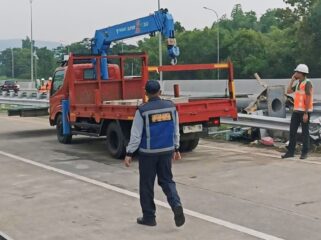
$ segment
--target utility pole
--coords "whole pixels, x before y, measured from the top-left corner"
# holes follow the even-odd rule
[[[33,70],[34,66],[33,68],[33,21],[32,10],[32,6],[33,0],[29,0],[30,2],[30,19],[31,29],[30,27],[31,33],[31,49],[30,47],[31,53],[31,60],[30,58],[31,64],[31,83],[35,82],[34,81]]]
[[[162,34],[163,33],[159,32],[159,66],[162,66],[163,65],[162,56]],[[160,79],[160,84],[162,87],[163,83],[163,73],[162,70],[159,74],[161,75],[159,75]],[[158,10],[162,9],[161,8],[160,0],[158,0]]]

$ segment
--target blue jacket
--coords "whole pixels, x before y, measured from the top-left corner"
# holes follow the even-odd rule
[[[178,116],[175,105],[172,101],[162,100],[159,97],[150,99],[148,103],[141,105],[136,112],[131,131],[130,141],[127,147],[127,155],[130,155],[138,149],[141,154],[155,154],[173,152],[175,148],[178,149],[179,145],[179,125]]]

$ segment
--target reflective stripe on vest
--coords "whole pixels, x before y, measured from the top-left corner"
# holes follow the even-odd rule
[[[143,153],[159,153],[173,151],[175,147],[174,146],[174,142],[175,124],[177,120],[176,117],[176,107],[171,107],[169,108],[164,108],[153,110],[146,111],[141,114],[143,118],[145,123],[144,132],[142,138],[142,142],[140,146],[139,151]]]
[[[307,109],[306,104],[306,100],[307,96],[305,90],[307,81],[308,82],[312,83],[307,79],[297,84],[295,93],[294,94],[294,109],[295,111],[299,111],[306,112],[304,111],[312,112],[313,110],[313,89],[311,89],[311,101]]]

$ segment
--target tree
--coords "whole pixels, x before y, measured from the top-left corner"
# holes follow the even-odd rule
[[[232,27],[235,31],[236,30],[243,28],[248,29],[256,29],[257,27],[257,17],[255,12],[253,11],[247,12],[243,12],[242,7],[240,4],[238,4],[234,6],[234,7],[231,14],[231,21]]]
[[[31,48],[31,41],[29,37],[27,35],[26,39],[23,39],[22,42],[22,48],[29,49]],[[35,42],[33,39],[33,48],[35,46]]]
[[[176,33],[180,33],[186,31],[186,30],[182,25],[181,23],[177,21],[178,22],[175,22],[174,28]]]
[[[302,17],[308,15],[310,12],[312,8],[315,3],[319,2],[319,0],[284,0],[285,3],[290,4],[293,8],[294,6],[294,11],[297,15]]]
[[[82,41],[76,42],[66,46],[65,45],[65,49],[61,48],[60,49],[63,53],[67,54],[71,53],[78,54],[90,54],[91,52],[91,39],[89,38],[84,38]]]
[[[41,79],[42,78],[48,79],[48,77],[52,76],[54,71],[57,66],[57,61],[54,56],[54,52],[49,50],[45,47],[43,48],[37,48],[36,52],[38,57],[37,64],[37,78]]]
[[[262,34],[253,30],[242,29],[237,31],[234,36],[229,47],[230,58],[234,61],[236,77],[243,78],[251,78],[255,72],[262,72],[267,66],[266,58],[265,57],[266,55],[264,43],[264,39]]]
[[[307,64],[310,68],[310,72],[311,72],[310,76],[319,77],[321,73],[320,65],[321,63],[321,31],[320,27],[321,17],[321,2],[319,1],[314,4],[314,5],[310,7],[309,14],[303,18],[299,29],[297,34],[299,53],[298,60]]]
[[[11,70],[12,68],[12,56],[11,49],[7,49],[1,52],[0,57],[0,76],[11,76],[12,74]],[[12,50],[15,52],[16,52],[16,49]]]
[[[265,47],[267,66],[262,72],[263,76],[267,78],[284,78],[288,77],[291,72],[296,64],[296,55],[298,54],[297,41],[294,36],[293,38],[292,29],[287,29],[283,30],[278,28],[274,26],[271,28],[269,33],[265,35]]]
[[[272,27],[276,27],[281,28],[281,24],[282,20],[279,17],[279,10],[277,9],[269,9],[268,11],[261,16],[259,23],[259,29],[262,33],[266,33],[270,31]]]

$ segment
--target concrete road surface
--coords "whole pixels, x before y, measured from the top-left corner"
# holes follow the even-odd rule
[[[141,215],[138,196],[138,176],[137,161],[129,168],[125,168],[121,161],[113,159],[107,154],[103,139],[75,137],[72,145],[62,145],[57,142],[55,130],[48,126],[47,118],[29,118],[7,117],[2,113],[0,122],[0,233],[8,239],[20,240],[62,240],[140,239],[213,239],[217,240],[272,239],[310,240],[321,239],[321,156],[313,155],[306,162],[297,159],[283,160],[279,158],[280,153],[268,148],[255,148],[236,143],[220,143],[203,140],[194,152],[183,154],[183,160],[174,163],[173,167],[175,179],[185,209],[187,220],[182,228],[175,228],[172,214],[159,187],[156,187],[157,211],[157,227],[146,227],[135,224],[136,218]]]

